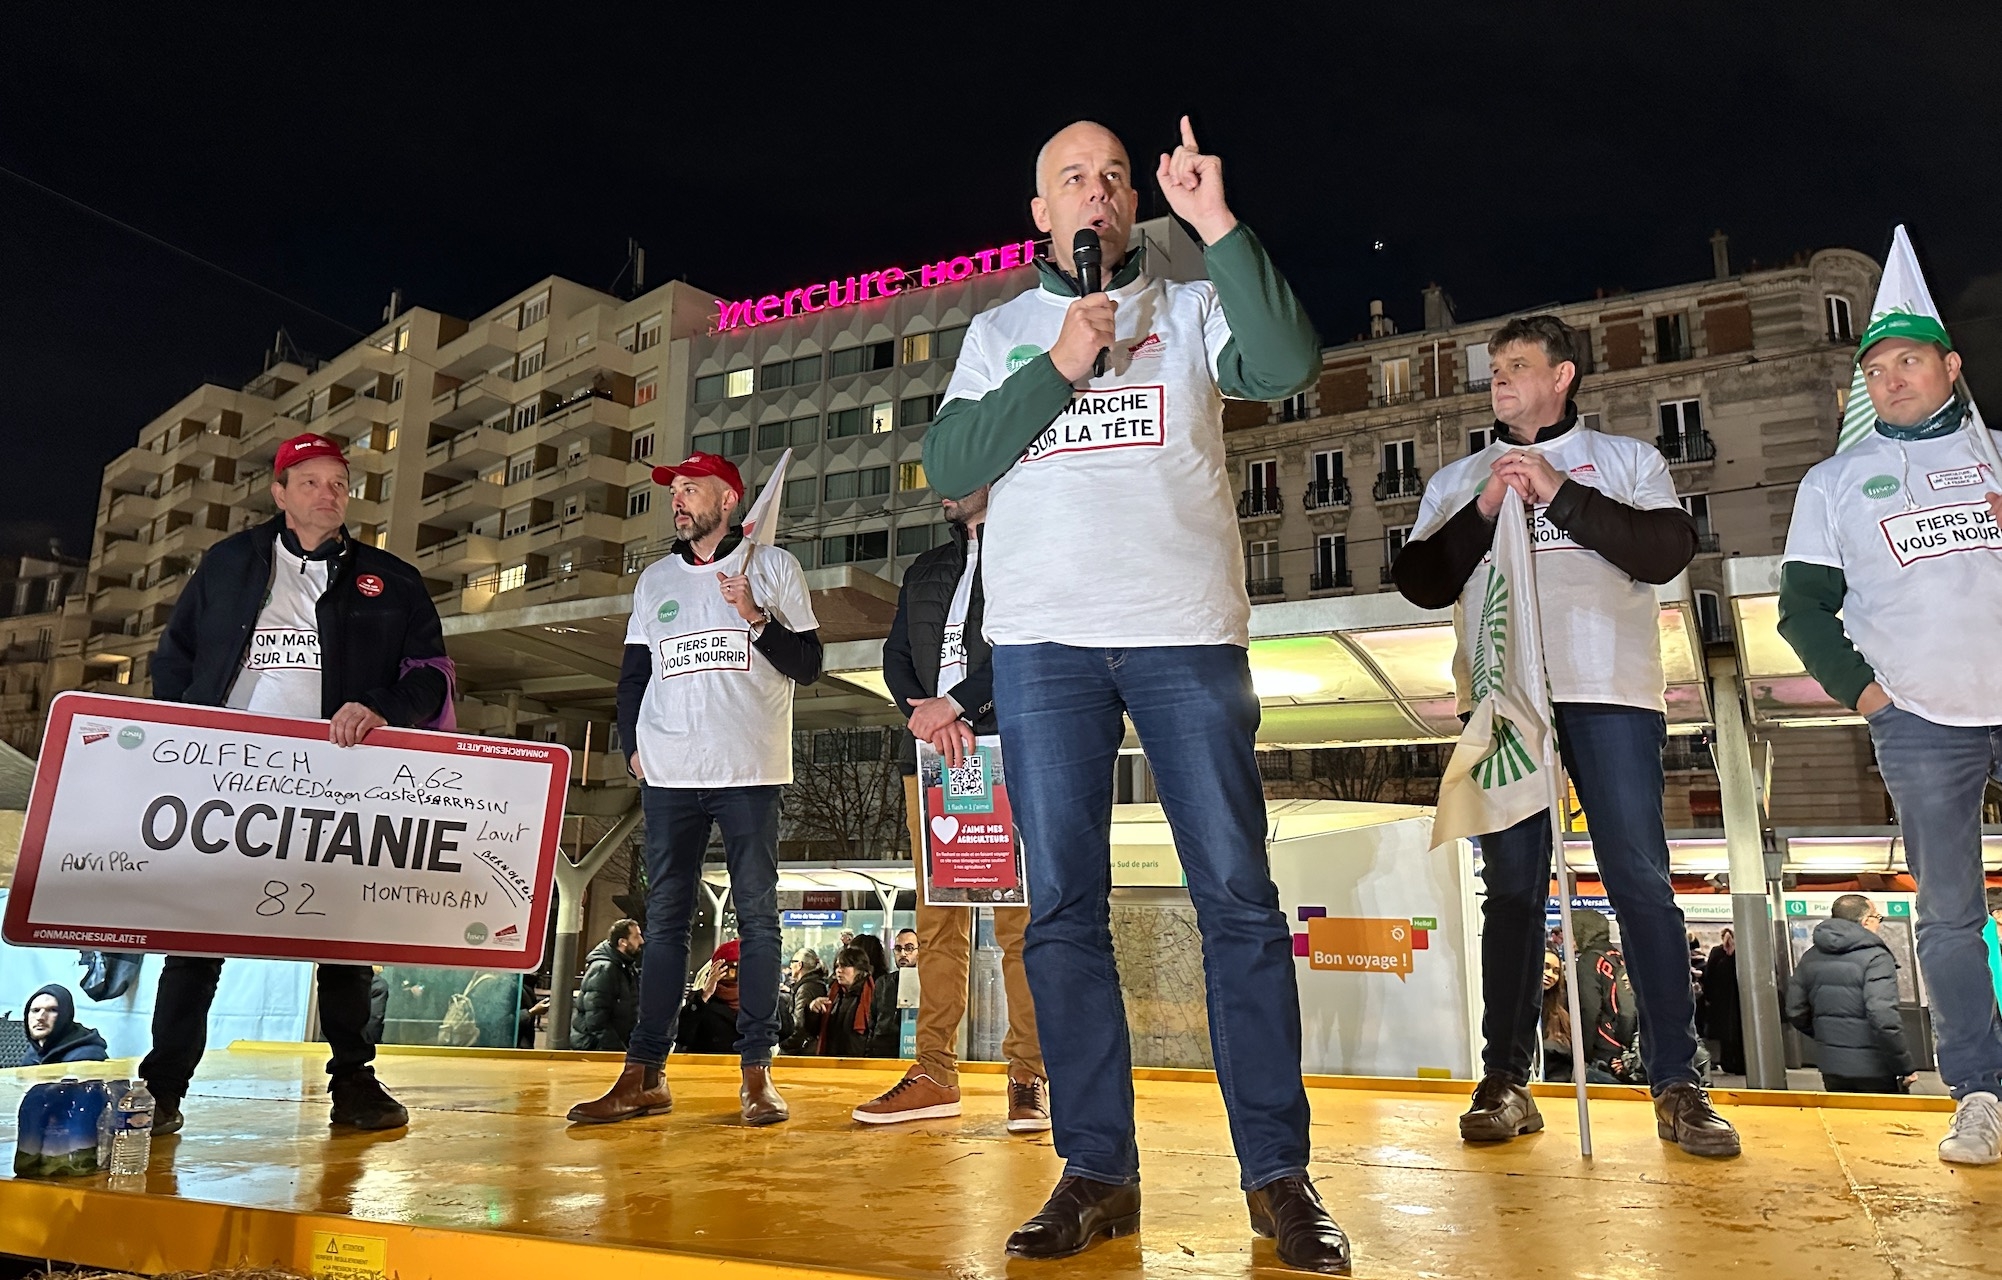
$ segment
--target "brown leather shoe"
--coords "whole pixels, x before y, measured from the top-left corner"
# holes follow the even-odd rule
[[[567,1119],[573,1123],[606,1124],[644,1116],[668,1114],[672,1109],[672,1098],[661,1067],[626,1061],[611,1090],[598,1099],[576,1105],[568,1111]]]
[[[1019,1080],[1011,1074],[1009,1081],[1009,1110],[1005,1129],[1010,1133],[1026,1133],[1045,1132],[1051,1130],[1051,1122],[1046,1079],[1034,1076]]]
[[[1351,1269],[1351,1248],[1348,1238],[1326,1209],[1312,1183],[1305,1177],[1289,1176],[1247,1193],[1250,1223],[1255,1234],[1275,1239],[1279,1259],[1291,1268],[1327,1274],[1348,1275]]]
[[[1669,1086],[1654,1099],[1659,1138],[1676,1142],[1683,1151],[1696,1156],[1719,1157],[1736,1157],[1742,1152],[1740,1138],[1733,1126],[1713,1108],[1706,1090],[1691,1082],[1681,1082]]]
[[[1502,1142],[1543,1129],[1544,1122],[1533,1098],[1526,1087],[1499,1073],[1491,1072],[1483,1077],[1474,1093],[1471,1108],[1459,1118],[1462,1140],[1470,1142]]]
[[[743,1065],[740,1097],[743,1124],[761,1126],[779,1123],[789,1119],[789,1107],[772,1084],[770,1064]]]

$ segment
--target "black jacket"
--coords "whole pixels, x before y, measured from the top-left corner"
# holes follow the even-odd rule
[[[812,1052],[819,1040],[823,1015],[812,1010],[812,1002],[829,993],[829,977],[821,970],[817,969],[803,975],[789,992],[789,1005],[782,1009],[786,1023],[781,1049],[789,1054],[803,1054]]]
[[[908,718],[913,700],[946,694],[954,697],[977,734],[993,734],[996,730],[992,689],[991,649],[982,634],[984,593],[980,566],[976,566],[964,631],[967,673],[951,690],[937,688],[942,643],[950,608],[966,562],[967,534],[955,523],[951,541],[924,552],[906,570],[894,619],[883,647],[883,676],[902,713]]]
[[[1904,1036],[1900,1013],[1896,961],[1886,942],[1859,922],[1830,917],[1815,926],[1812,948],[1804,954],[1788,981],[1785,1010],[1790,1024],[1812,1037],[1819,1047],[1818,1065],[1824,1073],[1850,1077],[1903,1077],[1916,1069]]]
[[[1639,510],[1567,477],[1543,513],[1550,522],[1636,580],[1657,585],[1673,580],[1696,554],[1698,538],[1693,519],[1680,508]],[[1437,609],[1452,606],[1492,544],[1495,522],[1480,513],[1476,496],[1425,539],[1406,543],[1391,570],[1400,593],[1420,607]],[[1537,442],[1553,439],[1572,429],[1578,420],[1575,405],[1568,404],[1562,420],[1536,433]],[[1508,429],[1497,421],[1493,429],[1503,440],[1512,438]]]
[[[1575,910],[1573,922],[1578,953],[1577,976],[1582,1031],[1574,1033],[1574,1042],[1584,1043],[1587,1063],[1609,1068],[1631,1044],[1638,1029],[1637,1005],[1622,953],[1612,945],[1609,921],[1600,911]]]
[[[369,994],[369,1016],[363,1030],[364,1038],[371,1044],[381,1044],[385,1029],[389,995],[389,986],[384,973],[373,973]]]
[[[75,1022],[73,997],[66,987],[59,984],[50,984],[39,989],[30,997],[29,1004],[44,994],[53,997],[57,1004],[57,1016],[48,1038],[40,1043],[30,1040],[20,1061],[16,1065],[24,1067],[57,1063],[103,1061],[108,1059],[108,1046],[99,1032]],[[25,1024],[27,1007],[23,1006],[23,1019]]]
[[[885,987],[886,980],[866,978],[852,988],[836,983],[828,991],[834,1005],[824,1017],[816,1051],[821,1056],[850,1058],[857,1057],[896,1057],[898,1048],[897,1041],[885,1035],[879,1015],[884,1005],[895,1008],[894,986]]]
[[[688,993],[678,1018],[675,1048],[678,1052],[726,1054],[735,1052],[738,1039],[738,1010],[718,998],[705,996],[699,987]]]
[[[322,716],[330,717],[350,701],[368,706],[394,727],[413,727],[429,721],[443,707],[449,683],[443,671],[428,666],[404,670],[406,661],[443,659],[446,654],[438,615],[417,569],[393,555],[342,536],[333,549],[327,589],[317,605],[317,620],[322,666]],[[223,706],[239,673],[274,573],[274,544],[284,527],[282,516],[231,536],[210,548],[178,600],[152,661],[153,694],[161,700],[211,706]],[[357,584],[365,577],[380,583],[375,594],[364,593]]]
[[[640,957],[624,955],[610,941],[600,942],[589,954],[580,984],[580,994],[571,1018],[570,1043],[571,1049],[612,1051],[625,1049],[637,1021],[640,972]]]

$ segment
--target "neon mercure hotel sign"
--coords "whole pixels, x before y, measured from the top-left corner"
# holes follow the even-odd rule
[[[857,304],[877,298],[889,298],[911,290],[925,289],[1027,265],[1034,259],[1034,242],[1022,240],[925,265],[913,273],[896,266],[755,298],[732,301],[719,299],[715,330],[719,332],[776,322],[798,316]]]

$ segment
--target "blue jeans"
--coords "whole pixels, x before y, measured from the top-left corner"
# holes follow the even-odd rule
[[[630,1062],[663,1065],[673,1045],[686,983],[691,929],[702,866],[713,823],[721,828],[741,948],[737,1050],[744,1065],[769,1064],[779,1039],[778,992],[781,964],[781,938],[777,901],[778,785],[704,789],[643,786],[644,852],[648,878],[647,911],[637,1023],[625,1055]]]
[[[1110,828],[1114,763],[1129,714],[1140,736],[1188,883],[1201,931],[1211,1047],[1246,1190],[1305,1171],[1309,1156],[1309,1109],[1301,1075],[1301,1031],[1292,936],[1269,871],[1263,791],[1253,746],[1260,713],[1244,649],[1230,645],[1093,650],[1047,643],[994,648],[994,693],[1004,751],[1004,772],[1025,850],[1031,911],[1022,958],[1037,1012],[1051,1088],[1054,1143],[1070,1175],[1121,1185],[1139,1182],[1129,1035],[1109,926]]]
[[[1917,952],[1931,1004],[1939,1072],[1956,1099],[1972,1092],[2002,1093],[2002,1023],[1983,930],[1987,921],[1980,827],[1984,786],[1991,776],[2002,777],[2002,726],[1943,726],[1890,704],[1867,717],[1881,772],[1894,802],[1911,871],[1917,883]]]
[[[1642,1058],[1655,1094],[1676,1083],[1696,1081],[1694,1009],[1684,917],[1674,898],[1664,826],[1662,752],[1666,720],[1660,712],[1617,705],[1561,703],[1554,707],[1561,756],[1587,817],[1597,866],[1620,926],[1620,944],[1637,1000]],[[1485,889],[1482,938],[1484,1070],[1526,1084],[1539,1035],[1548,896],[1553,868],[1550,816],[1547,811],[1480,839]],[[1579,1028],[1573,1038],[1590,1037],[1590,1028]]]

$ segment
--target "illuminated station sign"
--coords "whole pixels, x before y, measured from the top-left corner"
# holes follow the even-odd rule
[[[1021,241],[941,260],[912,272],[896,267],[790,289],[782,293],[737,301],[717,300],[716,333],[769,323],[951,283],[1026,266],[1034,260],[1035,241]]]

